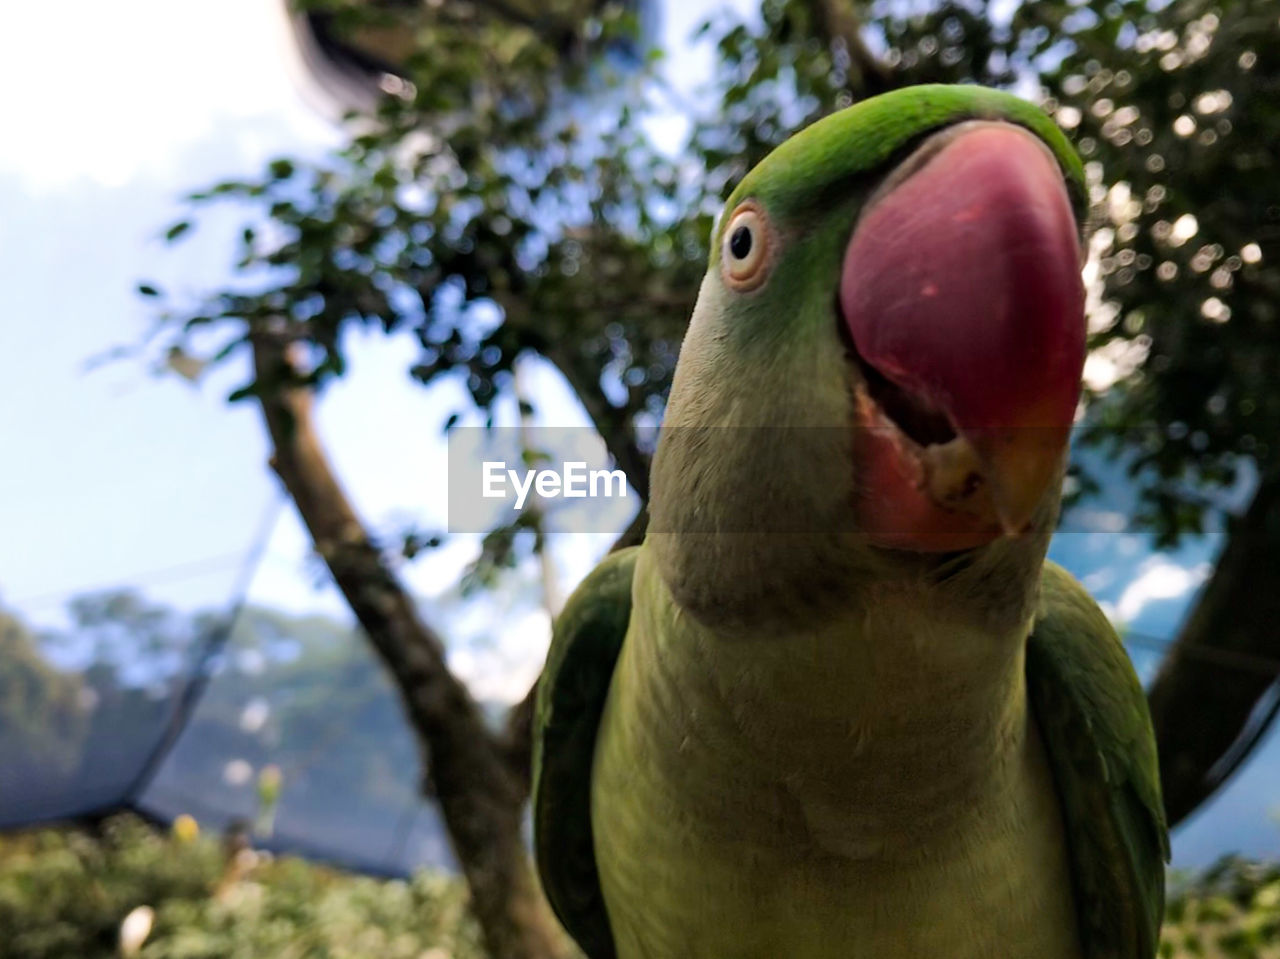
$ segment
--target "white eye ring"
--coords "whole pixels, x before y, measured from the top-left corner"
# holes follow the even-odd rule
[[[768,274],[772,261],[773,235],[764,212],[752,201],[747,201],[736,208],[723,233],[721,257],[723,278],[730,287],[742,291],[754,289],[762,283]]]

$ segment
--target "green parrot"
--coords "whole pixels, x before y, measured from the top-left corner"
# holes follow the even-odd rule
[[[534,845],[539,872],[554,911],[590,959],[898,959],[904,957],[1031,959],[1146,959],[1156,955],[1169,850],[1151,722],[1141,687],[1112,626],[1078,582],[1044,558],[1056,518],[1085,351],[1081,251],[1087,196],[1080,159],[1041,109],[984,87],[915,86],[870,99],[817,122],[772,151],[732,192],[714,231],[710,261],[679,359],[652,470],[649,532],[642,546],[609,555],[575,592],[558,620],[538,695],[534,739]]]

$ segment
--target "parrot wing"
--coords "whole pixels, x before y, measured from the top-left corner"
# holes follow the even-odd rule
[[[546,895],[560,921],[591,959],[613,959],[615,948],[599,882],[594,853],[590,804],[593,755],[599,723],[630,617],[632,581],[638,546],[608,555],[573,593],[557,621],[537,695],[533,752],[533,811],[536,861]]]
[[[1046,562],[1037,619],[1028,643],[1026,671],[1030,704],[1044,742],[1061,803],[1070,855],[1082,944],[1088,959],[1148,959],[1155,956],[1164,908],[1164,864],[1171,854],[1160,788],[1154,734],[1144,692],[1114,628],[1084,588],[1060,567]]]

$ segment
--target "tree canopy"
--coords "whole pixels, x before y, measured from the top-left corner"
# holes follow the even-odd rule
[[[1090,317],[1094,345],[1122,378],[1090,421],[1128,452],[1145,496],[1141,521],[1167,541],[1199,528],[1216,503],[1205,488],[1232,484],[1247,461],[1266,473],[1280,410],[1280,394],[1268,389],[1280,361],[1275,322],[1280,208],[1271,149],[1279,122],[1275,19],[1264,2],[1113,2],[1023,4],[1002,20],[985,3],[881,4],[768,0],[755,23],[714,16],[698,42],[715,45],[715,77],[694,101],[670,88],[662,50],[637,65],[623,55],[562,57],[543,29],[510,19],[486,3],[390,8],[376,15],[414,38],[405,82],[383,99],[375,117],[353,116],[349,144],[319,164],[279,158],[259,178],[221,183],[192,195],[196,205],[234,198],[250,211],[234,271],[245,279],[197,304],[171,303],[174,335],[214,326],[219,356],[247,342],[249,323],[281,323],[315,351],[306,377],[317,385],[346,371],[343,326],[368,323],[417,336],[423,351],[409,373],[425,384],[456,374],[482,409],[511,387],[511,363],[524,351],[546,356],[560,369],[643,494],[646,469],[631,426],[637,414],[658,415],[705,259],[710,225],[722,196],[766,151],[819,116],[886,88],[925,82],[976,82],[1037,92],[1089,162],[1098,204],[1097,274],[1103,289]],[[618,6],[579,25],[583,49],[599,53],[635,28],[635,17]],[[653,118],[687,121],[687,143],[678,151],[654,142]],[[341,5],[342,22],[363,23],[360,5]],[[177,240],[193,222],[185,219],[168,231]]]

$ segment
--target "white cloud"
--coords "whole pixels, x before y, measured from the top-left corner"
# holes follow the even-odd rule
[[[1206,561],[1191,567],[1178,565],[1162,556],[1151,556],[1140,565],[1137,577],[1126,587],[1115,607],[1115,617],[1124,622],[1129,622],[1136,618],[1150,602],[1177,598],[1197,588],[1208,576],[1212,567]]]
[[[1070,519],[1073,530],[1077,530],[1112,534],[1124,532],[1130,521],[1126,513],[1116,510],[1110,510],[1084,507],[1071,510]]]
[[[1117,577],[1115,568],[1109,566],[1094,570],[1082,576],[1080,582],[1089,592],[1095,594],[1110,587],[1115,581]]]

